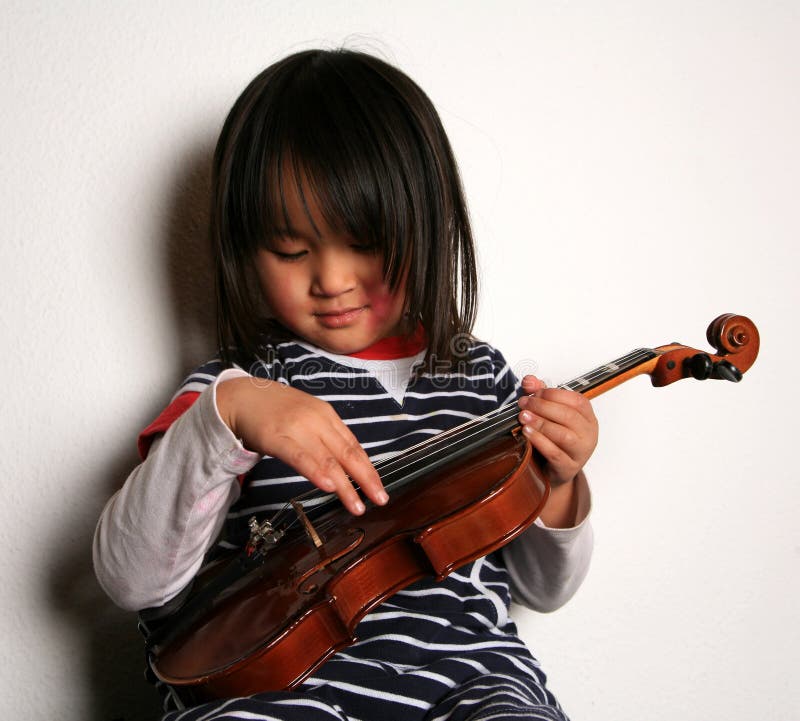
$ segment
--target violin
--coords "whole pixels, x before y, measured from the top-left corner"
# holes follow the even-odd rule
[[[434,437],[375,465],[392,499],[386,506],[369,505],[363,516],[353,517],[340,504],[311,521],[303,510],[303,501],[312,496],[327,495],[332,506],[338,498],[316,490],[299,498],[267,522],[251,521],[251,536],[245,550],[200,574],[183,607],[148,637],[149,664],[159,679],[175,688],[189,691],[197,700],[238,696],[296,687],[334,653],[354,642],[357,622],[388,597],[426,575],[441,580],[457,568],[507,544],[527,529],[541,513],[551,491],[543,473],[537,468],[530,445],[519,432],[518,405],[514,402]],[[638,375],[648,374],[654,386],[664,386],[684,378],[738,380],[756,362],[760,337],[754,323],[744,316],[728,314],[717,317],[708,327],[707,338],[715,354],[674,343],[652,349],[640,348],[559,386],[592,398]]]

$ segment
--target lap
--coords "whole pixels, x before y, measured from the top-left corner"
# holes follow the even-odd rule
[[[540,719],[547,721],[568,721],[555,698],[545,686],[543,677],[491,673],[476,675],[457,684],[436,679],[434,673],[427,673],[426,683],[404,674],[402,680],[395,678],[393,682],[376,683],[374,678],[365,683],[337,681],[299,692],[277,692],[258,694],[251,697],[223,700],[168,714],[163,721],[226,721],[236,719],[255,721],[369,721],[376,719],[386,721],[512,721]]]

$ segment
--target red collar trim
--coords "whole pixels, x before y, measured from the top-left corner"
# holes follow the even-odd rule
[[[409,357],[415,355],[424,349],[426,345],[426,338],[423,326],[419,325],[414,333],[410,336],[403,335],[384,338],[358,352],[349,354],[351,357],[368,360],[391,360]]]

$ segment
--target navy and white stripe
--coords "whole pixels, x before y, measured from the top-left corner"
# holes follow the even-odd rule
[[[218,701],[167,715],[169,721],[205,721],[228,719],[292,720],[331,719],[354,721],[459,721],[566,718],[545,684],[545,677],[507,615],[510,603],[509,578],[498,553],[459,568],[441,583],[426,578],[394,595],[360,622],[357,642],[331,658],[296,691],[262,693],[249,698]],[[318,352],[306,345],[292,342],[271,347],[267,361],[240,365],[257,378],[280,382],[329,401],[373,459],[402,450],[511,401],[518,393],[517,381],[500,353],[487,344],[475,343],[451,373],[418,373],[400,403],[364,368],[347,366],[346,360]],[[231,508],[221,542],[225,548],[243,543],[248,536],[247,520],[253,513],[267,518],[292,498],[313,487],[283,462],[265,456],[247,477],[240,500]],[[223,368],[217,360],[200,368],[187,379],[182,390],[196,390],[210,383]]]

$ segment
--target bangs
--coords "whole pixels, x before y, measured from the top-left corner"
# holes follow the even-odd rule
[[[417,219],[426,215],[422,210],[424,195],[419,188],[419,179],[432,171],[423,156],[412,119],[381,76],[360,63],[342,73],[341,61],[332,68],[325,58],[317,58],[278,86],[260,125],[262,145],[254,154],[262,162],[257,176],[264,180],[244,215],[255,220],[248,234],[252,249],[263,247],[276,234],[292,230],[286,202],[287,192],[297,192],[313,225],[309,204],[309,194],[329,228],[348,235],[381,251],[384,259],[384,275],[392,287],[399,282],[402,263],[411,262],[424,231]]]

